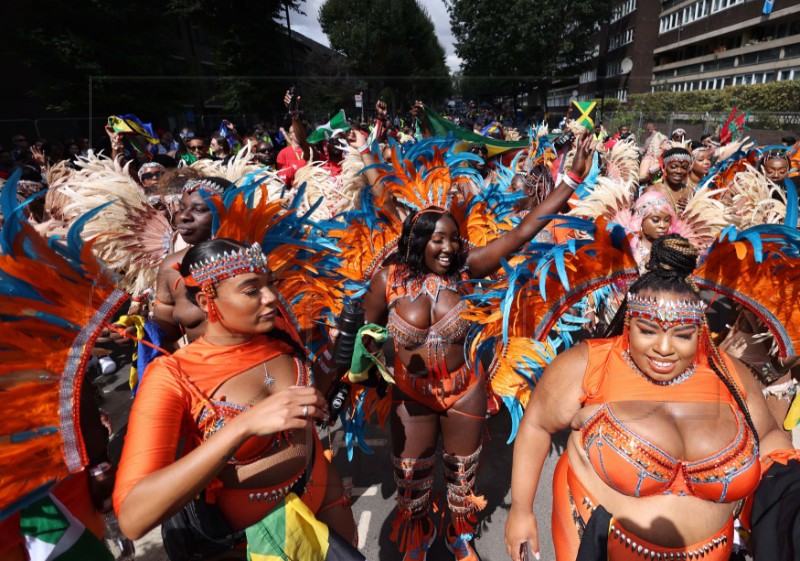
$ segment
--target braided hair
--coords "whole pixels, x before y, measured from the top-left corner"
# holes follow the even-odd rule
[[[664,292],[700,300],[700,291],[691,276],[697,265],[698,253],[689,241],[677,234],[668,234],[654,241],[646,267],[647,271],[628,287],[628,294],[636,294],[643,291],[656,292]],[[711,339],[704,324],[709,350],[708,362],[711,369],[727,388],[742,412],[757,441],[758,435],[744,397],[725,364],[718,350]],[[627,295],[606,331],[606,337],[623,335],[628,305]]]

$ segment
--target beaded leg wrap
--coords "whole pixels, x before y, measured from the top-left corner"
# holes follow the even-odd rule
[[[430,520],[428,516],[431,502],[431,492],[433,484],[433,467],[435,463],[435,456],[420,458],[400,458],[392,455],[392,463],[395,471],[394,478],[398,488],[398,493],[396,499],[398,504],[396,517],[392,524],[392,532],[389,538],[398,544],[400,551],[407,552],[427,545],[425,541],[425,522]]]
[[[468,456],[458,456],[445,453],[443,457],[443,466],[445,479],[447,483],[447,496],[448,506],[452,515],[452,522],[456,533],[461,540],[470,541],[477,522],[476,513],[484,509],[487,503],[483,496],[477,496],[474,492],[476,476],[482,445],[474,453]]]

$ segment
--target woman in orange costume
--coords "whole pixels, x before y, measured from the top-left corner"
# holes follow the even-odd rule
[[[523,559],[521,550],[527,542],[538,557],[539,538],[532,506],[542,466],[550,446],[551,434],[571,426],[573,432],[554,474],[553,538],[558,561],[575,559],[579,550],[593,548],[598,559],[680,559],[697,557],[713,560],[728,560],[732,551],[733,522],[742,500],[753,494],[760,481],[763,461],[773,452],[792,448],[769,414],[762,395],[745,366],[713,347],[705,320],[705,307],[690,276],[696,267],[697,253],[685,239],[670,234],[654,242],[647,272],[632,284],[621,309],[615,338],[590,341],[561,354],[547,367],[526,411],[515,443],[512,479],[512,506],[506,526],[506,547],[511,560]]]
[[[441,432],[444,451],[443,462],[450,522],[445,531],[446,544],[457,561],[479,561],[471,542],[478,513],[487,503],[474,492],[487,406],[486,377],[465,362],[464,341],[471,322],[460,316],[467,306],[462,298],[468,293],[470,280],[483,278],[497,271],[502,261],[532,239],[546,224],[544,216],[558,212],[580,182],[591,161],[590,137],[582,136],[571,175],[514,228],[479,247],[466,247],[468,220],[482,219],[471,215],[458,221],[458,205],[447,195],[458,182],[456,174],[451,175],[443,160],[433,160],[431,167],[415,170],[402,189],[387,181],[386,191],[404,202],[414,201],[418,208],[405,218],[393,263],[380,269],[372,276],[365,300],[366,321],[386,326],[395,347],[393,403],[391,410],[392,459],[398,491],[398,512],[390,538],[398,543],[406,561],[424,561],[436,535],[435,525],[429,516],[437,442]],[[402,170],[399,157],[395,159],[393,171]]]
[[[136,539],[167,519],[205,489],[205,501],[215,503],[232,530],[240,530],[261,521],[290,491],[296,493],[330,528],[348,541],[354,541],[355,529],[350,508],[342,502],[343,490],[339,477],[325,459],[312,420],[328,418],[328,407],[321,393],[312,387],[312,373],[296,332],[281,315],[272,272],[257,243],[247,247],[226,238],[202,242],[188,251],[179,268],[187,287],[187,294],[208,317],[205,335],[175,353],[152,362],[133,406],[114,494],[114,506],[125,534]],[[332,371],[324,356],[314,364],[316,379],[326,378]]]

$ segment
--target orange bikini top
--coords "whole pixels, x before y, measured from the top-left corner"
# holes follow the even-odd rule
[[[224,401],[224,396],[219,400],[208,399],[197,421],[198,431],[204,441],[209,439],[229,421],[250,408],[250,406]],[[227,463],[237,465],[250,463],[263,457],[268,451],[284,442],[288,442],[288,433],[283,432],[270,435],[252,437],[236,450],[236,457],[232,456]],[[294,360],[297,373],[295,385],[300,386],[306,386],[311,385],[311,375],[307,364],[295,357]]]
[[[594,470],[603,481],[613,489],[628,496],[641,497],[659,494],[672,494],[693,496],[715,502],[734,502],[751,494],[759,483],[761,472],[758,447],[754,435],[727,389],[703,358],[689,378],[677,384],[666,386],[655,385],[633,369],[624,358],[624,336],[611,339],[588,341],[590,350],[587,370],[583,380],[584,404],[601,404],[600,408],[581,425],[581,443]],[[624,401],[701,402],[726,402],[734,413],[737,423],[737,434],[727,446],[707,458],[691,461],[674,458],[630,429],[614,415],[611,404]],[[741,388],[734,365],[723,355],[728,370]]]

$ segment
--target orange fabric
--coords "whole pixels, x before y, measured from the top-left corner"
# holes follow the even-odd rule
[[[479,376],[469,370],[468,366],[465,364],[454,373],[449,374],[448,378],[440,380],[425,376],[416,376],[410,375],[398,356],[396,356],[394,374],[395,384],[399,390],[421,404],[436,412],[442,412],[448,409],[463,396],[480,380]]]
[[[587,523],[591,515],[591,508],[600,505],[597,501],[585,488],[570,467],[568,456],[566,452],[561,455],[555,470],[553,482],[553,499],[552,530],[556,561],[573,561],[577,555],[581,539],[578,532],[578,525]],[[705,540],[680,548],[666,548],[644,540],[623,527],[616,519],[612,519],[613,527],[621,532],[619,537],[614,531],[610,531],[608,541],[608,559],[616,561],[640,561],[650,558],[649,551],[660,553],[662,560],[672,554],[681,559],[681,554],[701,550],[710,543],[716,541],[720,544],[708,549],[702,559],[714,561],[728,561],[732,551],[734,522],[732,516],[722,529]],[[637,547],[630,547],[627,542],[628,537]],[[643,554],[645,547],[648,551],[647,557]],[[637,548],[642,545],[642,554]],[[588,505],[583,499],[588,499]],[[580,521],[575,519],[576,514]]]
[[[254,493],[268,493],[294,483],[304,473],[305,468],[288,482],[282,482],[274,487],[250,489],[223,489],[218,492],[217,505],[225,516],[226,520],[234,530],[246,528],[260,521],[283,499],[272,501],[250,501],[249,496]],[[300,497],[303,502],[315,513],[319,512],[326,492],[329,464],[325,458],[322,445],[315,431],[313,433],[314,459],[309,479],[304,491]]]
[[[762,472],[755,437],[729,393],[713,371],[700,360],[693,375],[679,384],[668,386],[655,386],[631,368],[621,356],[627,338],[623,336],[614,339],[590,341],[589,361],[584,381],[584,390],[587,394],[586,403],[602,403],[601,407],[581,426],[581,443],[594,470],[608,486],[628,496],[643,497],[656,494],[689,495],[716,502],[733,502],[749,496],[758,485]],[[710,457],[690,462],[672,457],[626,427],[614,414],[610,404],[622,401],[655,399],[659,402],[727,402],[734,412],[738,426],[737,435],[729,445]],[[733,364],[728,364],[729,370],[733,372]]]
[[[692,402],[723,402],[736,406],[736,402],[722,382],[708,365],[706,360],[700,357],[694,374],[687,380],[679,384],[664,386],[657,386],[632,370],[621,354],[627,349],[627,339],[625,335],[608,339],[596,339],[588,340],[589,350],[589,359],[583,380],[584,404],[601,404],[625,401]],[[734,366],[726,355],[720,351],[728,371],[732,374],[742,394],[746,399],[746,394]]]
[[[200,338],[168,357],[160,357],[149,365],[131,410],[126,438],[117,475],[113,497],[115,511],[119,512],[122,502],[133,487],[147,475],[169,465],[201,443],[201,435],[196,424],[201,411],[209,402],[202,397],[210,395],[225,381],[255,366],[283,354],[291,354],[292,348],[288,344],[265,335],[257,335],[247,342],[236,346],[217,347]],[[279,317],[278,328],[286,330]]]

